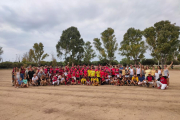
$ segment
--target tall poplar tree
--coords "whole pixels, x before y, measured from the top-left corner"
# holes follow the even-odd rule
[[[110,28],[107,28],[106,30],[101,33],[101,36],[102,44],[99,38],[94,38],[93,43],[95,47],[99,52],[100,54],[99,56],[100,60],[106,59],[104,60],[109,60],[110,65],[115,58],[116,58],[115,55],[115,51],[116,53],[118,46],[118,42],[117,44],[116,38],[114,34],[114,29]]]
[[[168,58],[171,58],[171,61],[174,57],[175,54],[176,56],[176,50],[177,52],[180,43],[178,39],[180,34],[180,27],[173,24],[169,21],[165,20],[167,21],[162,21],[155,23],[153,27],[146,28],[144,31],[144,35],[151,51],[152,52],[151,55],[158,60],[162,61],[161,62],[162,67]]]
[[[142,35],[143,35],[142,31],[138,30],[140,29],[129,28],[125,34],[124,35],[123,41],[120,44],[121,47],[119,49],[120,53],[122,56],[126,56],[128,58],[128,62],[131,59],[133,59],[136,65],[137,60],[140,59],[144,58],[144,54],[146,51],[146,47],[145,43],[142,39]]]

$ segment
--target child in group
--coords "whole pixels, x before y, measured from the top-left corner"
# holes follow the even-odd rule
[[[83,76],[82,80],[81,78],[81,83],[84,85],[86,82],[86,78]]]
[[[86,84],[87,86],[91,85],[89,78],[87,76]]]
[[[121,85],[121,82],[119,78],[117,79],[117,83],[114,85],[119,86]]]
[[[54,75],[52,79],[54,87],[57,82],[58,87],[59,85],[59,80],[58,80],[56,75]]]
[[[71,85],[76,85],[76,82],[74,78],[72,78]]]
[[[101,80],[101,84],[102,86],[106,81],[108,83],[108,78],[107,81],[106,80],[105,82],[105,78],[106,77],[102,76]]]
[[[139,84],[138,83],[139,80],[136,74],[133,75],[135,76],[133,76],[131,81],[130,84],[134,84],[134,86]]]
[[[77,84],[80,85],[81,85],[81,81],[79,80],[77,80]]]
[[[92,85],[97,86],[98,86],[99,82],[98,78],[96,77],[94,79],[93,77],[93,82],[94,84]]]
[[[19,80],[18,80],[16,84],[16,88],[20,87],[18,86],[23,87],[23,82],[21,76]]]
[[[109,84],[112,85],[113,85],[114,82],[112,77],[110,77],[110,79]]]
[[[113,79],[113,84],[116,85],[118,80],[117,79],[117,75],[115,75],[115,77]]]
[[[26,75],[25,74],[23,81],[23,87],[28,87],[28,83]]]
[[[65,76],[66,75],[62,74],[61,79],[61,84],[65,83]]]
[[[49,77],[48,72],[45,77],[46,81],[46,82],[49,86],[51,84],[50,81],[50,75]]]
[[[47,84],[46,79],[44,75],[42,75],[40,79],[41,79],[40,84],[42,86],[46,85]]]

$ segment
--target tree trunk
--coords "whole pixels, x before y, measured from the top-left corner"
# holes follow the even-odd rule
[[[162,69],[164,69],[164,61],[162,56],[161,61]]]

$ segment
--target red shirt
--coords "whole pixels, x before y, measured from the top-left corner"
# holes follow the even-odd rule
[[[57,81],[57,77],[55,75],[53,78],[53,82]]]
[[[50,69],[50,73],[52,73],[53,69],[51,67]]]
[[[84,77],[87,77],[87,73],[84,73]]]
[[[167,80],[163,77],[162,78],[161,76],[160,81],[162,84],[167,84]]]
[[[76,77],[74,76],[76,76],[76,72],[74,71],[72,72],[72,76]]]
[[[81,75],[83,75],[83,71],[81,69],[80,74]]]
[[[147,76],[147,80],[150,82],[155,79],[151,76]]]
[[[112,68],[112,75],[115,75],[115,68]]]
[[[81,77],[80,76],[79,72],[77,72],[76,75],[77,78]]]
[[[105,76],[105,72],[101,71],[100,74],[101,79],[103,75],[104,76]]]
[[[67,76],[68,79],[71,78],[71,73],[68,73]]]

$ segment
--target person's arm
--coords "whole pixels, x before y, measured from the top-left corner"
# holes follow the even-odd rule
[[[171,64],[166,68],[168,69],[172,66],[173,62],[172,60]]]

